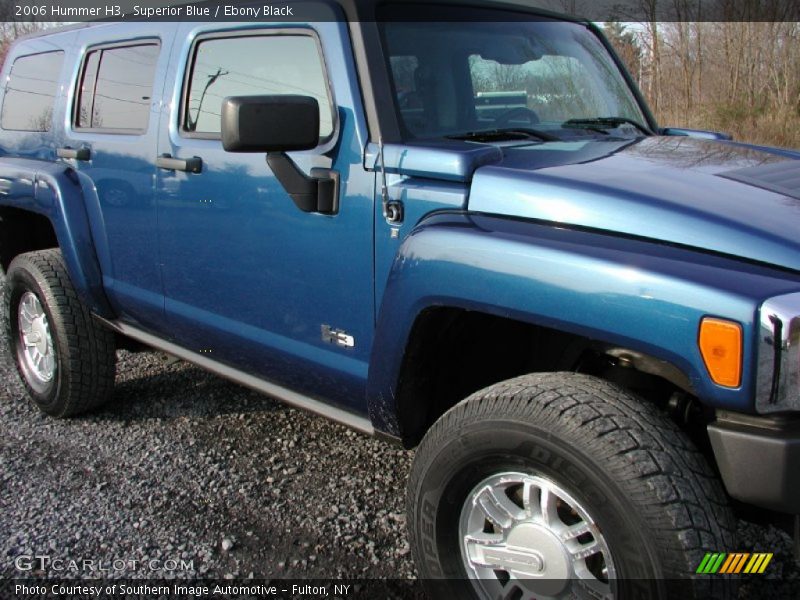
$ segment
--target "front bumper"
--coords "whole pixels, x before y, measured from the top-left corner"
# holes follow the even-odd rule
[[[708,432],[718,466],[725,486],[731,497],[749,504],[785,513],[800,514],[800,419],[784,417],[755,417],[718,411],[717,420],[708,426]]]

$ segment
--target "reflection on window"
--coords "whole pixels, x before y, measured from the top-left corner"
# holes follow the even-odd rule
[[[154,75],[159,51],[158,45],[147,44],[124,47],[113,47],[93,51],[88,54],[85,62],[78,99],[78,110],[75,123],[78,128],[143,131],[147,128],[149,117]]]
[[[621,117],[641,122],[644,118],[626,81],[602,43],[588,28],[580,24],[546,19],[513,21],[514,12],[508,12],[509,22],[477,19],[477,8],[474,18],[456,22],[402,20],[399,15],[382,23],[383,42],[391,69],[397,111],[403,134],[409,138],[441,137],[500,128],[537,128],[557,136],[584,134],[562,126],[573,119]]]
[[[13,63],[5,93],[0,124],[3,129],[44,132],[50,130],[52,122],[54,104],[58,89],[58,85],[64,53],[60,51],[20,57]]]
[[[81,82],[81,87],[79,93],[79,110],[76,125],[79,127],[91,127],[92,105],[93,101],[94,89],[101,51],[95,51],[88,54]]]
[[[494,117],[498,113],[520,107],[532,109],[542,121],[565,121],[575,115],[605,115],[617,110],[617,101],[609,102],[607,98],[598,93],[585,66],[575,57],[547,55],[538,60],[518,65],[502,64],[473,54],[469,59],[471,77],[476,96],[476,108],[478,117]]]
[[[266,35],[206,40],[198,44],[189,85],[188,104],[184,110],[183,130],[191,132],[217,134],[221,127],[221,108],[224,98],[231,96],[275,95],[303,95],[315,97],[320,107],[320,136],[327,138],[333,131],[332,110],[320,55],[315,41],[311,36]]]

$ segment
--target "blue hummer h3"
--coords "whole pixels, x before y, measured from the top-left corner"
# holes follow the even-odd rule
[[[608,41],[592,23],[502,4],[457,7],[459,19],[425,18],[421,4],[318,0],[304,3],[325,17],[310,22],[107,23],[49,31],[15,42],[4,66],[0,128],[0,262],[6,273],[5,310],[12,353],[30,398],[47,414],[65,418],[95,408],[110,397],[115,378],[115,348],[158,349],[299,407],[417,449],[407,491],[409,534],[420,577],[458,597],[725,597],[732,592],[723,580],[693,574],[706,551],[737,551],[731,505],[791,515],[800,514],[800,244],[800,152],[737,143],[718,133],[659,127]]]

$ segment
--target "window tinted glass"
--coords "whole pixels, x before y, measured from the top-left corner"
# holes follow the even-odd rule
[[[97,129],[130,130],[143,130],[147,128],[151,103],[154,75],[160,47],[154,44],[124,47],[114,47],[93,51],[87,56],[79,94],[76,126]]]
[[[206,40],[198,43],[188,93],[188,105],[184,110],[183,130],[201,133],[219,133],[221,107],[224,97],[278,94],[308,95],[316,98],[320,107],[320,136],[327,138],[333,131],[332,109],[320,55],[315,39],[307,36],[270,35]]]
[[[54,102],[58,89],[59,78],[63,60],[63,52],[52,52],[42,54],[20,57],[13,64],[5,94],[0,122],[3,129],[33,131],[49,131],[52,121]]]

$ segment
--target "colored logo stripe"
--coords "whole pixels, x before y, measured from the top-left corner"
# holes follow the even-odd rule
[[[695,573],[702,574],[706,573],[706,568],[709,562],[710,561],[711,553],[706,553],[703,559],[698,567]]]
[[[712,574],[716,573],[726,556],[726,553],[707,553],[697,570],[696,573],[708,574]]]
[[[728,573],[731,566],[734,561],[738,559],[738,554],[732,553],[731,555],[730,553],[720,569],[720,573]]]
[[[761,553],[759,554],[754,554],[753,556],[745,568],[744,573],[763,573],[767,565],[770,561],[773,555],[772,553]]]
[[[735,558],[732,562],[729,568],[725,573],[740,573],[745,564],[745,560],[746,561],[750,555],[749,553],[736,553]]]
[[[773,553],[706,553],[696,571],[699,574],[737,574],[742,573],[750,574],[763,573],[773,557]]]

